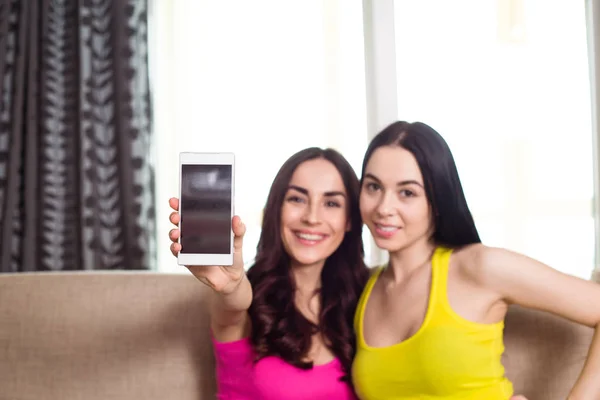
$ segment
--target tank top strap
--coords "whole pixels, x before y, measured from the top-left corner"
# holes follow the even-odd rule
[[[431,262],[432,266],[432,280],[430,296],[431,296],[430,305],[447,305],[448,301],[447,292],[448,274],[450,257],[452,253],[452,249],[444,247],[437,247],[434,252]]]
[[[365,311],[367,303],[373,288],[381,272],[385,269],[385,264],[384,266],[374,267],[372,274],[364,288],[362,293],[359,299],[355,313],[354,320],[354,327],[357,340],[359,346],[366,346],[363,335],[363,324]]]

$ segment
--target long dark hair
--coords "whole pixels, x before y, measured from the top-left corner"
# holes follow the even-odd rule
[[[256,361],[267,356],[276,356],[297,367],[304,369],[312,369],[312,363],[304,360],[309,351],[313,335],[318,332],[322,334],[326,345],[341,362],[345,373],[342,379],[348,381],[355,350],[355,339],[353,331],[353,318],[358,299],[368,278],[368,270],[364,262],[364,251],[362,239],[362,223],[358,206],[359,182],[355,172],[345,158],[334,149],[307,148],[295,154],[284,163],[275,178],[270,190],[264,212],[261,235],[259,240],[255,262],[248,272],[248,277],[253,289],[253,300],[249,310],[249,314],[252,326],[250,339],[257,356]],[[318,325],[311,322],[298,311],[294,303],[296,285],[290,272],[290,258],[284,248],[281,236],[281,211],[288,186],[294,172],[300,164],[320,157],[332,163],[341,175],[347,193],[350,230],[346,233],[340,246],[326,261],[321,274],[320,309]]]
[[[433,241],[438,244],[453,248],[481,242],[480,238],[466,200],[453,156],[449,147],[441,135],[431,127],[421,122],[410,123],[403,121],[398,121],[389,125],[374,137],[369,145],[364,158],[362,168],[361,187],[367,164],[376,149],[385,146],[399,146],[412,153],[418,164],[424,180],[426,195],[431,206],[434,225]]]

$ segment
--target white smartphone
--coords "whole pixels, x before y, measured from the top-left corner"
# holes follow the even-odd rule
[[[233,264],[233,241],[232,220],[234,213],[234,187],[235,165],[233,153],[209,153],[181,152],[180,157],[180,185],[179,206],[180,222],[179,226],[181,250],[178,255],[178,265],[204,265],[229,266]]]

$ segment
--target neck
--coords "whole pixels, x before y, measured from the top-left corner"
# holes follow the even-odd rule
[[[291,268],[291,273],[295,282],[296,294],[302,296],[306,295],[310,297],[319,289],[321,288],[321,273],[323,269],[325,261],[322,261],[318,263],[309,265],[300,265],[296,263],[292,263]]]
[[[396,283],[403,281],[408,276],[429,263],[436,246],[431,240],[420,240],[407,247],[397,251],[389,253],[389,266],[387,269],[389,277]]]

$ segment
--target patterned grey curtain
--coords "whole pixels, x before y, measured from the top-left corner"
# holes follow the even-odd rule
[[[150,155],[151,143],[151,110],[149,88],[147,50],[147,0],[0,0],[0,272],[80,270],[101,269],[153,269],[155,261],[154,178]]]

